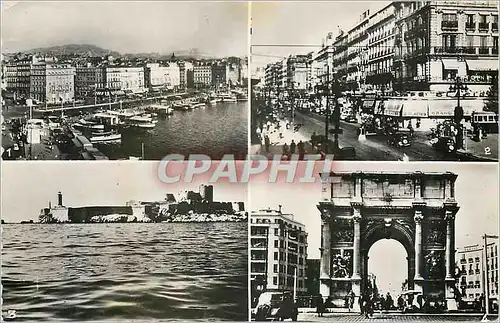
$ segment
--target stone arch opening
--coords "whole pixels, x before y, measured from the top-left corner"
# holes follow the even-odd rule
[[[415,261],[414,235],[410,227],[406,227],[394,220],[384,220],[384,222],[380,222],[375,225],[370,226],[366,228],[364,236],[361,237],[360,249],[361,263],[361,280],[360,288],[361,294],[370,293],[369,274],[369,268],[368,264],[369,258],[369,252],[373,245],[379,241],[387,239],[394,240],[398,242],[403,247],[406,252],[407,268],[407,281],[405,285],[406,289],[414,289]],[[390,264],[389,260],[387,263]]]
[[[401,292],[402,286],[408,282],[408,253],[402,244],[398,241],[394,239],[380,239],[373,244],[368,251],[367,264],[368,280],[380,295],[385,295],[389,292],[394,300]]]

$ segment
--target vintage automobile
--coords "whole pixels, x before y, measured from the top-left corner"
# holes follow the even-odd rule
[[[287,319],[292,319],[292,321],[297,321],[298,309],[291,296],[291,295],[280,292],[265,292],[260,295],[257,306],[255,312],[255,320],[257,321],[276,320],[281,321]]]
[[[456,146],[455,141],[452,137],[446,136],[442,136],[437,138],[437,141],[434,142],[433,146],[439,150],[450,153],[454,152],[456,150]]]
[[[408,134],[404,133],[396,133],[392,135],[390,135],[389,140],[389,144],[398,147],[407,147],[411,145],[411,142],[410,137]]]

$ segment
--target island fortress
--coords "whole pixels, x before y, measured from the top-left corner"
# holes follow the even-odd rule
[[[130,201],[121,206],[90,206],[70,207],[63,205],[63,194],[58,191],[57,205],[53,206],[49,200],[48,207],[42,209],[39,216],[39,223],[81,223],[126,222],[218,222],[223,221],[238,222],[246,216],[243,202],[219,202],[213,201],[213,185],[201,185],[198,192],[192,191],[185,191],[175,194],[167,193],[164,200],[151,202],[141,201]]]

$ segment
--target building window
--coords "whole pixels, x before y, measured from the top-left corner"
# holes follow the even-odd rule
[[[277,285],[278,279],[277,277],[273,277],[273,285]]]
[[[273,267],[273,271],[274,273],[278,273],[278,264],[274,264]]]
[[[277,248],[278,248],[279,243],[278,240],[274,240],[274,247]]]
[[[279,260],[279,256],[278,252],[274,252],[274,260]]]
[[[487,40],[487,36],[480,36],[480,43],[479,54],[488,54]]]
[[[279,235],[279,230],[280,229],[276,228],[274,230],[274,235],[277,236]]]
[[[457,36],[455,35],[443,35],[443,45],[445,52],[452,53],[454,53],[456,50],[456,42]]]

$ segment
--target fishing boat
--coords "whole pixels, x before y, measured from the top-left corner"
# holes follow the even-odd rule
[[[196,103],[192,105],[191,108],[192,109],[200,108],[201,107],[205,107],[205,103]]]
[[[212,99],[209,101],[210,105],[216,105],[217,103],[217,99]]]
[[[90,142],[92,143],[96,143],[113,142],[120,141],[122,137],[120,133],[110,132],[102,132],[98,133],[93,133],[91,138],[90,136]]]
[[[237,98],[235,96],[228,94],[220,94],[219,97],[220,100],[221,98],[221,102],[226,102],[235,103],[237,102]]]
[[[174,110],[173,109],[173,108],[163,105],[157,105],[153,104],[146,108],[147,111],[154,112],[158,114],[160,116],[165,116],[172,115]]]
[[[104,125],[93,121],[89,121],[84,119],[81,119],[76,123],[72,125],[76,128],[79,128],[95,130],[104,130]]]
[[[145,115],[141,115],[139,116],[134,116],[130,118],[127,120],[127,124],[132,127],[146,129],[151,129],[155,127],[156,125],[154,121],[150,116]]]

